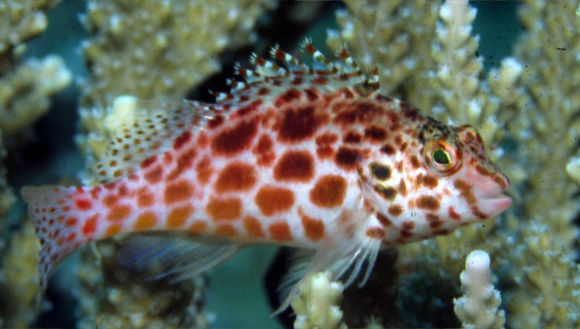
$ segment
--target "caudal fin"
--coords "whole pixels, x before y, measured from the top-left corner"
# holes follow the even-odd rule
[[[85,229],[90,225],[85,218],[80,218],[75,201],[75,197],[83,188],[54,186],[47,186],[33,187],[29,186],[22,188],[21,193],[28,205],[28,213],[33,222],[37,236],[41,245],[41,249],[39,257],[39,266],[41,285],[43,290],[45,289],[49,278],[59,263],[80,246],[93,239],[85,237],[81,228]]]

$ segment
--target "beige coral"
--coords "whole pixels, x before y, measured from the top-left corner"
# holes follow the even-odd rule
[[[316,328],[323,329],[345,329],[347,328],[342,319],[343,315],[339,305],[344,287],[340,281],[333,281],[332,276],[330,272],[321,272],[315,274],[300,287],[300,296],[290,304],[296,314],[296,319],[294,323],[294,329],[301,329]]]
[[[505,312],[498,307],[501,303],[501,297],[499,291],[497,291],[491,282],[490,257],[484,250],[474,250],[468,255],[465,264],[465,270],[461,273],[460,278],[464,292],[462,297],[454,299],[454,310],[465,329],[503,329],[505,322]]]
[[[13,134],[26,127],[39,118],[47,111],[50,104],[50,96],[68,86],[72,80],[72,75],[60,57],[54,55],[50,55],[41,60],[35,59],[29,59],[19,66],[12,72],[0,78],[0,129],[7,135]]]
[[[44,11],[55,5],[60,0],[13,0],[11,1],[3,1],[0,5],[0,57],[11,49],[27,39],[36,35],[44,31],[47,25],[47,20]]]
[[[9,247],[7,252],[2,261],[4,266],[0,271],[0,300],[11,302],[2,304],[2,309],[0,309],[0,316],[8,326],[16,328],[25,328],[33,322],[40,310],[35,303],[39,287],[39,275],[37,269],[38,263],[37,256],[39,249],[39,245],[32,224],[27,221],[21,231],[13,235],[9,242]]]

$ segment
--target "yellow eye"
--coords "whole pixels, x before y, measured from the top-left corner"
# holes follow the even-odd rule
[[[457,155],[457,153],[447,142],[443,140],[433,141],[428,143],[425,149],[425,155],[426,161],[433,169],[442,174],[449,174],[457,171],[461,166],[460,160]]]

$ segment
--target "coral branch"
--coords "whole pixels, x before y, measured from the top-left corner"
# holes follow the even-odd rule
[[[501,302],[500,292],[496,290],[491,282],[490,257],[485,251],[479,250],[475,250],[470,253],[467,258],[465,271],[461,273],[460,278],[465,295],[460,298],[454,299],[454,310],[457,316],[461,321],[465,329],[489,329],[504,328],[505,320],[505,316],[504,311],[498,308]]]

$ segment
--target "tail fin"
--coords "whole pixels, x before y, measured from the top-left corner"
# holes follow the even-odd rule
[[[92,238],[85,237],[82,233],[81,226],[85,230],[87,220],[80,217],[75,203],[75,196],[82,188],[71,187],[49,186],[32,187],[28,186],[21,189],[21,193],[28,205],[28,213],[33,222],[37,236],[41,245],[39,260],[40,283],[43,290],[45,289],[49,278],[60,262],[81,245],[89,242]]]

